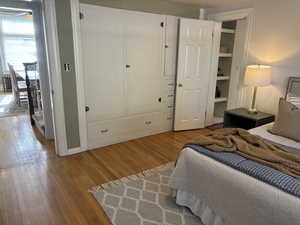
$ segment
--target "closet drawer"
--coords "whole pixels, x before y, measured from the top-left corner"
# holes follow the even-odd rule
[[[153,113],[139,116],[135,116],[113,120],[92,123],[88,124],[88,138],[89,148],[94,148],[107,145],[124,141],[144,136],[149,135],[158,130],[159,130],[161,122],[162,117],[162,113]]]
[[[174,112],[173,114],[173,112],[171,113],[164,113],[163,118],[162,127],[163,125],[163,130],[165,131],[169,131],[173,130]]]
[[[169,103],[171,104],[166,104],[166,106],[164,108],[164,112],[167,113],[173,113],[174,111],[174,107],[175,109],[174,104],[175,103]]]
[[[173,122],[174,118],[174,113],[172,112],[170,113],[164,113],[164,120],[168,121],[171,122],[169,121]]]
[[[176,84],[175,79],[168,79],[163,82],[165,82],[165,86],[164,84],[165,87],[165,90],[168,91],[174,91],[175,89]]]
[[[175,93],[171,91],[169,91],[165,96],[165,103],[168,105],[174,105],[175,97]]]

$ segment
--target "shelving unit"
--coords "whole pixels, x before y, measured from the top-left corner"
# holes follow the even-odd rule
[[[215,103],[226,102],[227,102],[228,98],[227,100],[227,97],[217,97],[219,98],[215,98]]]
[[[232,57],[232,53],[219,53],[219,57]]]
[[[228,80],[230,79],[230,76],[217,76],[217,81]]]
[[[214,123],[223,123],[224,112],[227,108],[228,97],[229,93],[229,88],[231,76],[231,72],[232,62],[234,47],[235,35],[236,21],[232,21],[228,22],[224,22],[222,25],[221,34],[220,51],[219,55],[218,74],[216,80],[216,92],[214,102]]]
[[[235,32],[235,30],[234,29],[222,28],[221,31],[223,33],[227,33],[234,34]]]

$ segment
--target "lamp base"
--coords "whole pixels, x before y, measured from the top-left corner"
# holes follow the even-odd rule
[[[248,110],[248,114],[257,114],[258,112],[256,108],[249,108]]]
[[[251,114],[257,114],[258,112],[255,107],[256,103],[255,105],[256,100],[257,92],[258,87],[254,87],[252,102],[251,106],[248,110],[248,113]]]

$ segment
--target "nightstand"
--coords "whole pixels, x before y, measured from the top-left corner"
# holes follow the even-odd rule
[[[239,109],[228,110],[224,112],[224,127],[227,128],[236,128],[251,129],[274,121],[275,120],[275,116],[271,114],[260,112],[256,114],[250,114],[248,113],[248,109],[242,108],[237,108]]]

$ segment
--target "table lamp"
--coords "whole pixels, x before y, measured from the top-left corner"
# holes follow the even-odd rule
[[[257,112],[256,107],[255,109],[257,92],[258,87],[260,87],[267,86],[271,84],[271,66],[263,65],[248,65],[246,69],[244,81],[244,85],[254,87],[254,93],[253,95],[251,107],[249,108],[248,113],[252,114],[256,114]]]

